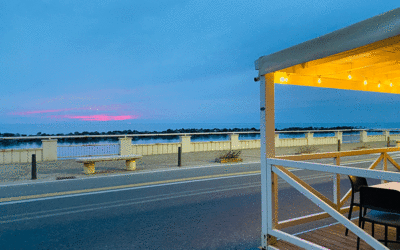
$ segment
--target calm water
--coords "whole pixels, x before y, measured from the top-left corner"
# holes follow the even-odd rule
[[[188,129],[192,128],[197,129],[211,129],[216,128],[220,129],[227,128],[255,128],[259,129],[259,123],[246,123],[242,124],[230,123],[192,123],[176,124],[172,123],[166,124],[131,124],[111,122],[112,123],[90,123],[90,127],[88,124],[48,124],[44,125],[30,124],[0,124],[0,133],[10,132],[8,133],[33,134],[37,134],[37,132],[48,133],[62,133],[66,134],[72,132],[94,131],[103,132],[119,130],[157,131],[164,131],[168,129]],[[378,128],[386,128],[391,129],[400,128],[400,123],[375,123],[345,124],[323,123],[314,124],[284,123],[277,123],[275,128],[282,129],[292,127],[323,127],[346,126],[360,127],[371,129]],[[179,137],[173,138],[158,137],[157,139],[149,138],[134,139],[132,143],[137,144],[168,143],[179,142]],[[206,137],[192,136],[191,141],[218,141],[229,140],[229,135],[215,135]],[[34,142],[8,146],[0,145],[0,148],[14,149],[23,148],[32,148],[41,147],[41,142],[35,143]],[[96,144],[103,144],[118,143],[118,140],[105,140],[107,141],[78,143],[64,142],[59,142],[59,145],[73,145]],[[260,139],[260,134],[243,134],[239,136],[239,140]],[[303,134],[290,134],[280,134],[280,138],[300,138],[306,136]],[[344,143],[360,139],[358,135],[346,135],[343,137]],[[315,133],[314,136],[317,137],[334,136],[334,133]],[[370,132],[367,134],[381,134],[381,132]]]

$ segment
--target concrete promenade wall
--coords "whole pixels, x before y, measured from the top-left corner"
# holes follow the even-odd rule
[[[32,154],[36,154],[36,159],[39,163],[39,161],[43,161],[43,149],[41,148],[31,148],[29,149],[16,149],[4,150],[0,150],[0,164],[15,163],[24,163],[31,162],[32,158]]]
[[[36,155],[36,162],[47,161],[52,161],[57,160],[57,140],[51,139],[49,140],[42,140],[42,148],[17,149],[10,149],[0,150],[0,164],[19,163],[27,163],[32,161],[32,154]]]
[[[119,139],[120,147],[119,155],[137,154],[142,155],[173,154],[178,153],[178,147],[181,147],[182,153],[195,152],[229,150],[236,150],[260,148],[260,140],[239,140],[239,134],[229,134],[229,140],[223,141],[192,142],[190,136],[180,136],[180,142],[176,143],[137,144],[132,144],[132,139],[128,137]],[[12,149],[0,150],[0,164],[17,163],[22,163],[31,162],[31,154],[36,154],[36,158],[38,162],[43,161],[52,161],[57,160],[57,140],[53,139],[42,140],[42,148],[20,149]],[[308,146],[315,145],[332,145],[337,144],[339,139],[343,143],[343,136],[342,132],[335,132],[335,136],[329,137],[314,137],[314,134],[307,132],[304,138],[279,138],[279,134],[276,134],[275,141],[276,148],[283,147]],[[400,140],[400,134],[390,134],[389,131],[384,131],[382,135],[367,135],[367,131],[360,131],[360,142],[370,142],[387,141],[389,137],[391,141],[396,140]]]
[[[190,152],[212,151],[249,149],[260,148],[260,140],[239,140],[239,134],[230,134],[229,140],[223,141],[190,142],[191,136],[180,136],[180,143],[169,143],[147,144],[131,144],[131,140],[129,143],[121,143],[121,153],[123,150],[123,145],[130,145],[131,150],[124,150],[133,154],[149,155],[177,153],[178,151],[178,147],[181,147],[183,153]],[[335,136],[331,137],[314,137],[314,133],[306,133],[305,138],[279,138],[278,133],[275,137],[275,147],[281,147],[310,146],[313,145],[331,145],[338,144],[338,140],[343,141],[343,136],[342,132],[335,132]],[[390,135],[390,140],[400,140],[400,134],[391,135],[386,130],[384,135],[367,135],[365,131],[360,131],[360,142],[365,142],[386,141]],[[119,141],[127,139],[121,138]]]

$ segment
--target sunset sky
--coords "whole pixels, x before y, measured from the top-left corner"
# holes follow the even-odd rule
[[[400,1],[338,0],[221,1],[217,0],[185,1],[130,1],[77,1],[36,1],[0,0],[0,124],[41,124],[55,126],[64,126],[69,123],[113,122],[150,123],[259,123],[259,84],[252,79],[258,74],[254,67],[254,61],[258,58],[347,26],[398,7]],[[276,85],[276,121],[281,123],[366,122],[400,122],[400,96],[394,95]]]

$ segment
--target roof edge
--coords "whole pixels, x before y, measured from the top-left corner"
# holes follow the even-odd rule
[[[400,35],[400,7],[346,27],[296,45],[274,53],[269,55],[263,56],[255,61],[255,69],[259,71],[259,75],[263,75],[299,64],[319,59],[377,42],[395,36]]]

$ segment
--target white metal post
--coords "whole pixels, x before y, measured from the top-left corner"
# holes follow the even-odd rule
[[[268,243],[268,229],[273,227],[272,222],[272,204],[274,197],[272,194],[272,177],[271,166],[267,167],[267,158],[271,158],[275,157],[275,119],[274,96],[274,74],[271,73],[260,77],[260,128],[261,146],[260,150],[261,160],[261,178],[262,222],[262,231],[261,240],[263,249],[267,249]]]
[[[340,197],[341,199],[340,190],[340,175],[338,174],[334,174],[333,177],[333,201],[336,205],[337,210],[339,211],[340,209]],[[338,165],[339,167],[340,163],[340,158],[339,156],[334,158],[334,164]]]
[[[261,142],[260,148],[261,182],[261,202],[262,208],[261,206],[262,218],[262,227],[261,229],[262,233],[261,238],[262,248],[267,249],[268,224],[267,203],[267,167],[266,140],[265,129],[266,125],[265,112],[265,78],[260,76],[260,140],[260,144]]]

